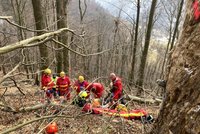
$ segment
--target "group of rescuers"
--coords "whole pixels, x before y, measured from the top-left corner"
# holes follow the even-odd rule
[[[64,100],[70,100],[72,90],[76,90],[76,95],[78,99],[73,99],[73,104],[78,104],[78,106],[82,107],[86,104],[86,100],[92,98],[92,100],[101,100],[104,99],[105,94],[104,93],[104,88],[102,84],[94,82],[95,83],[89,83],[85,80],[83,76],[79,76],[77,80],[72,84],[68,76],[63,71],[61,72],[59,77],[55,74],[52,75],[52,71],[48,68],[46,69],[45,69],[42,75],[41,83],[41,87],[44,92],[45,92],[45,96],[50,102],[50,100],[54,100],[55,97],[59,96]],[[111,81],[110,86],[110,94],[109,92],[106,98],[105,96],[105,101],[103,105],[110,108],[115,108],[125,103],[123,98],[123,94],[122,83],[121,79],[118,77],[113,73],[111,73],[109,77]],[[58,130],[58,127],[56,123],[51,123],[51,124],[47,126],[46,131],[47,134],[57,134]],[[93,102],[96,103],[95,101]]]
[[[85,80],[83,76],[79,76],[77,80],[72,84],[69,78],[65,73],[64,71],[60,72],[60,77],[56,77],[58,76],[55,74],[52,75],[52,71],[48,68],[43,71],[41,82],[42,90],[44,90],[46,94],[46,96],[49,100],[57,96],[59,96],[63,98],[65,100],[70,100],[72,90],[75,90],[78,97],[84,100],[90,97],[91,95],[93,98],[94,99],[98,99],[100,100],[104,98],[104,86],[100,83],[95,82],[93,83],[89,83]],[[109,79],[110,77],[111,82],[109,88],[110,86],[110,92],[107,96],[104,103],[107,102],[107,103],[111,102],[118,103],[124,103],[123,96],[122,82],[120,78],[118,77],[113,73],[111,73]]]

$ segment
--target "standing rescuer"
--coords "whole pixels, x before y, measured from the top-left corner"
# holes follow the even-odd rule
[[[122,82],[120,78],[118,77],[113,73],[111,73],[110,76],[111,84],[110,88],[111,96],[111,100],[114,101],[119,101],[117,100],[121,99],[121,103],[124,104],[124,101],[122,97],[123,97],[122,90],[123,90],[122,87]]]
[[[76,91],[77,95],[81,92],[79,91],[88,90],[85,88],[87,88],[89,84],[86,80],[85,81],[83,76],[79,76],[77,81],[75,82],[74,87]]]
[[[48,68],[44,70],[44,75],[43,73],[41,82],[42,86],[42,90],[45,90],[47,98],[52,98],[53,89],[52,91],[52,89],[55,84],[54,83],[51,77],[51,70]]]
[[[60,71],[60,76],[57,81],[57,85],[59,94],[59,96],[63,96],[67,98],[68,101],[70,98],[70,89],[71,91],[70,86],[71,86],[70,83],[69,77],[68,77],[64,74],[66,73],[62,71],[61,73]]]

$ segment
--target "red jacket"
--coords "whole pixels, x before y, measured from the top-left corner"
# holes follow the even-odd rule
[[[89,83],[86,81],[81,82],[83,83],[79,83],[79,81],[76,81],[74,85],[74,87],[78,95],[80,93],[81,89],[84,89],[88,87]],[[87,88],[86,90],[88,90]]]
[[[90,85],[88,89],[89,91],[93,88],[96,90],[92,91],[95,95],[95,98],[98,98],[102,97],[104,90],[104,88],[102,84],[100,83],[93,83],[92,85],[91,83],[91,87]]]
[[[112,80],[113,86],[114,89],[112,93],[113,93],[114,97],[113,95],[113,99],[120,99],[120,98],[122,95],[122,82],[120,78],[118,77],[115,78],[117,79]]]
[[[41,82],[42,84],[42,88],[45,87],[47,87],[47,89],[52,89],[55,84],[54,83],[51,77],[51,76],[44,74],[43,73]]]
[[[200,16],[200,12],[198,6],[199,8],[199,1],[198,0],[194,0],[193,4],[194,18],[196,20],[198,20]]]
[[[60,77],[57,79],[57,83],[56,84],[60,91],[61,90],[67,90],[70,86],[70,81],[68,77],[66,75],[64,78]]]

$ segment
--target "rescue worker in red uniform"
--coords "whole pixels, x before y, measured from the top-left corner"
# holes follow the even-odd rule
[[[87,90],[88,93],[88,86],[90,84],[86,81],[85,81],[83,76],[79,76],[77,81],[76,81],[74,85],[74,89],[76,90],[77,95],[81,92],[79,91]]]
[[[120,102],[123,104],[125,104],[125,102],[123,96],[122,82],[120,78],[118,77],[113,73],[111,73],[110,76],[111,83],[110,86],[110,94],[108,94],[108,96],[106,98],[106,103],[110,102],[113,103],[113,102],[117,104],[117,102],[120,98]]]
[[[94,94],[94,98],[101,98],[102,97],[104,92],[104,88],[102,84],[100,83],[93,83],[89,86],[88,90]]]
[[[53,89],[52,91],[52,89],[54,85],[54,83],[51,77],[51,70],[48,68],[44,70],[44,75],[43,73],[41,82],[42,86],[42,91],[43,89],[46,93],[47,98],[52,98]]]
[[[66,73],[62,71],[60,74],[60,76],[57,80],[57,85],[56,83],[58,90],[58,92],[59,96],[63,96],[67,98],[68,101],[70,98],[70,91],[71,93],[70,89],[70,85],[71,87],[69,77],[68,77],[64,74]]]

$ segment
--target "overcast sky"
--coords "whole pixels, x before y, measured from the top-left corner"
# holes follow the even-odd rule
[[[134,12],[134,8],[133,4],[124,0],[94,0],[99,3],[113,15],[116,16],[118,16],[119,10],[120,9],[122,8],[123,10],[121,16],[123,18],[128,18],[127,14],[130,14],[128,15],[133,16]],[[124,13],[125,12],[127,13]]]

